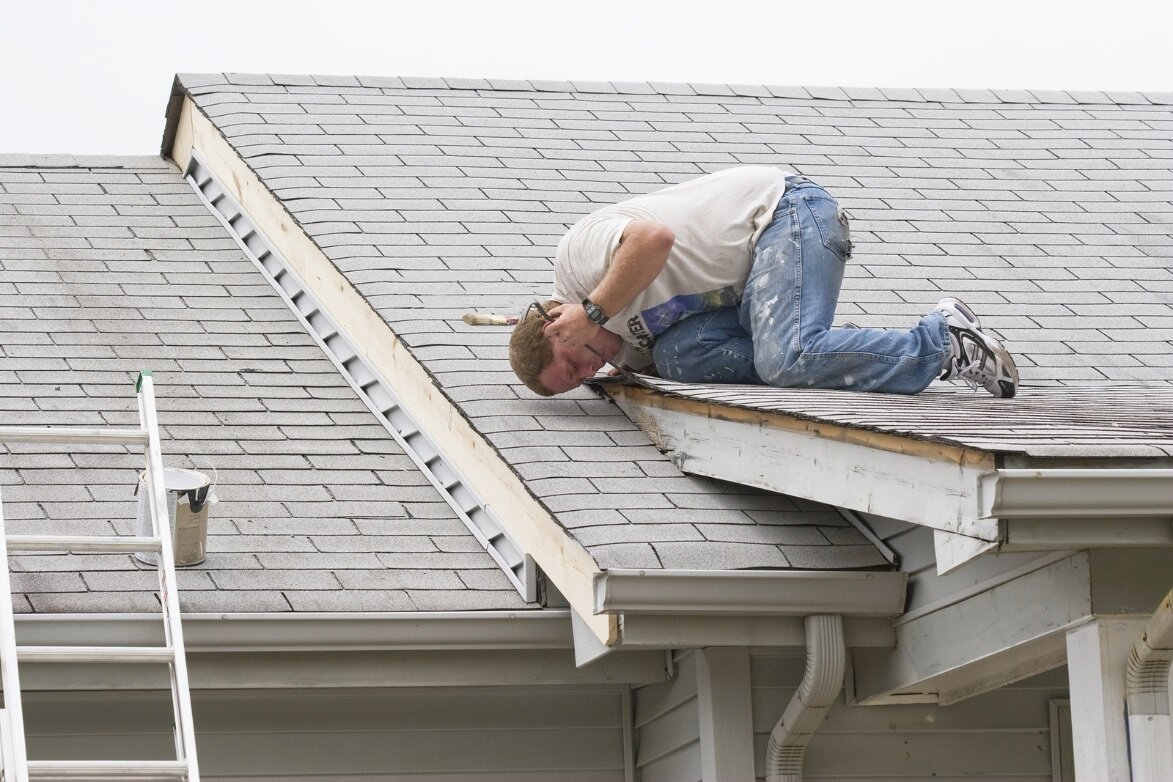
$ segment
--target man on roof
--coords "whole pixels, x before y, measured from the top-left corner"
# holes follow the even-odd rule
[[[771,167],[741,165],[602,208],[578,221],[563,237],[556,250],[554,292],[545,305],[534,303],[516,326],[510,342],[510,360],[515,373],[532,391],[547,396],[571,390],[609,363],[641,371],[656,371],[662,378],[691,383],[741,383],[908,394],[916,394],[937,378],[964,382],[999,397],[1013,397],[1019,377],[1011,355],[998,340],[983,332],[973,312],[955,297],[944,298],[910,330],[831,327],[845,267],[852,253],[847,217],[832,196],[811,180]]]

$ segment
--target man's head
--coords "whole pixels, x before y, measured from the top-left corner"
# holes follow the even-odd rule
[[[619,352],[622,342],[618,336],[600,329],[600,345],[570,346],[545,336],[545,328],[551,322],[546,312],[560,304],[551,300],[540,306],[531,306],[514,329],[510,340],[509,357],[514,372],[525,385],[539,395],[550,396],[571,390],[596,373]]]

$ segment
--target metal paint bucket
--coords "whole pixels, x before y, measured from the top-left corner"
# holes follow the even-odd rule
[[[217,500],[212,493],[213,484],[204,473],[193,470],[173,468],[165,468],[164,474],[169,520],[174,550],[174,561],[177,566],[187,566],[199,564],[206,559],[207,527],[209,506]],[[153,536],[153,531],[145,474],[139,474],[138,509],[136,533],[141,536]],[[154,553],[139,552],[134,555],[139,560],[153,566],[156,562]]]

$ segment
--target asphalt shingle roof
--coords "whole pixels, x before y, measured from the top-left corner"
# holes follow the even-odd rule
[[[646,86],[629,95],[610,85],[588,86],[589,94],[562,83],[537,91],[528,83],[446,82],[441,80],[183,75],[178,82],[329,258],[411,349],[440,387],[524,480],[535,495],[604,568],[883,567],[883,557],[831,509],[680,473],[618,409],[584,389],[555,399],[538,399],[517,383],[506,361],[507,330],[465,326],[459,318],[469,310],[514,312],[550,291],[552,248],[571,223],[597,206],[735,163],[734,152],[780,159],[737,122],[770,121],[757,97],[668,95]],[[746,110],[731,121],[727,105]],[[719,134],[745,133],[745,142]]]
[[[191,457],[197,468],[214,465],[220,502],[211,510],[207,561],[178,572],[182,608],[199,613],[515,609],[526,607],[506,577],[365,406],[176,170],[158,158],[93,158],[6,156],[0,159],[0,421],[13,426],[80,425],[95,427],[138,425],[133,379],[141,367],[154,370],[165,461]],[[136,471],[142,459],[110,445],[72,454],[66,446],[14,444],[0,448],[0,487],[7,530],[16,533],[128,534],[134,528]],[[139,611],[154,607],[154,572],[128,566],[129,555],[13,554],[15,604],[18,612]]]
[[[650,86],[549,84],[460,82],[458,89],[441,80],[356,79],[350,83],[241,79],[229,76],[181,77],[201,107],[336,262],[416,349],[436,348],[457,314],[471,307],[517,309],[527,297],[549,292],[552,248],[566,227],[598,205],[740,163],[780,165],[814,178],[836,193],[852,217],[856,252],[842,296],[841,315],[867,326],[905,326],[946,292],[963,296],[1017,351],[1026,385],[1173,380],[1173,274],[1165,263],[1173,244],[1173,100],[1169,95],[940,91],[823,91]],[[485,373],[484,379],[497,380],[498,365],[449,359],[432,370],[455,389],[459,373]],[[463,359],[493,358],[475,345]]]

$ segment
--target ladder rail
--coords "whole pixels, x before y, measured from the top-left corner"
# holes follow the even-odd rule
[[[3,763],[5,782],[28,782],[27,749],[25,736],[21,688],[15,634],[11,585],[3,511],[2,496],[0,496],[0,555],[3,559],[4,566],[0,568],[0,678],[2,682],[6,712],[4,748],[6,752]]]
[[[123,781],[128,780],[150,780],[154,782],[161,780],[185,780],[186,765],[178,761],[29,761],[29,775],[31,779],[77,779],[92,780],[107,779]]]
[[[0,782],[27,782],[31,779],[170,779],[199,782],[194,725],[175,571],[173,536],[151,372],[143,369],[136,382],[140,428],[100,429],[36,427],[0,427],[0,443],[25,442],[82,445],[117,444],[143,447],[145,498],[154,533],[145,536],[7,535],[0,502],[0,676],[6,708],[0,712]],[[169,671],[173,710],[175,761],[28,761],[19,672],[19,662],[166,663]],[[161,647],[17,646],[12,604],[10,551],[47,551],[79,552],[155,552],[165,644]]]
[[[174,651],[170,666],[172,699],[176,723],[174,731],[177,761],[186,762],[188,771],[187,782],[199,782],[196,748],[185,648],[177,593],[175,589],[174,548],[169,517],[169,509],[163,477],[164,473],[153,387],[153,376],[145,369],[139,376],[136,385],[141,426],[147,435],[146,454],[146,483],[154,535],[160,541],[162,552],[157,558],[160,598],[163,616],[166,647]]]

